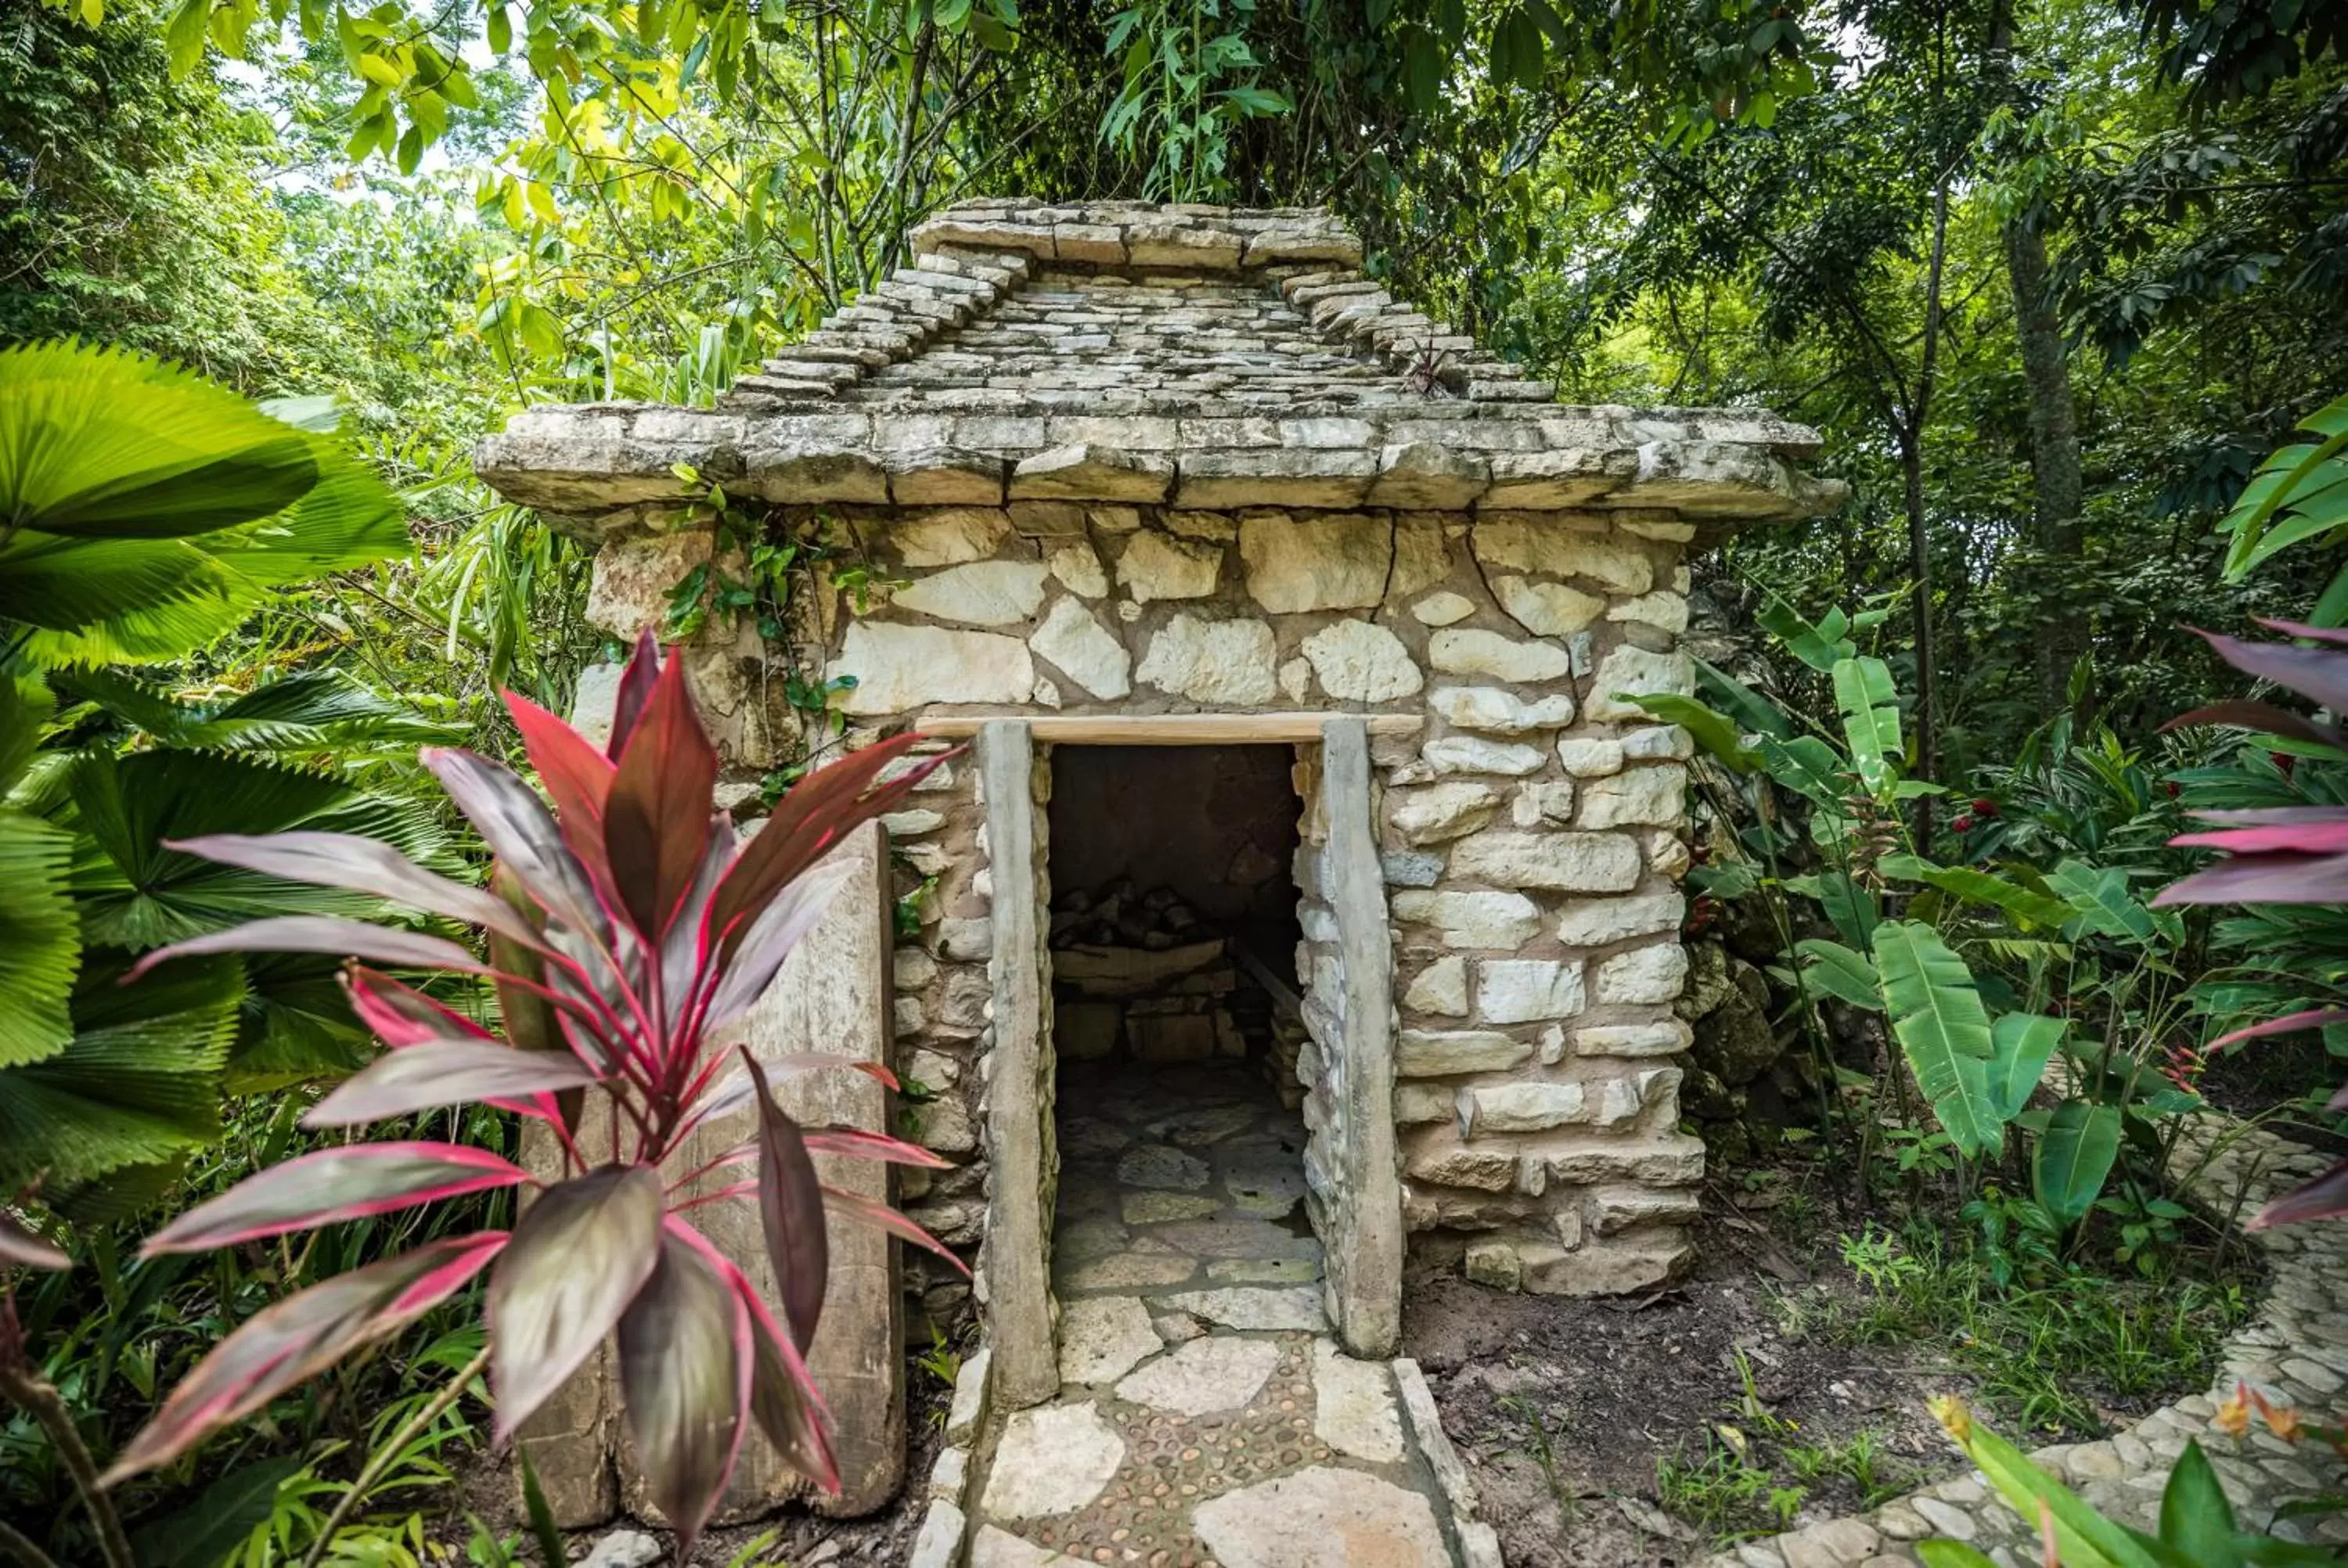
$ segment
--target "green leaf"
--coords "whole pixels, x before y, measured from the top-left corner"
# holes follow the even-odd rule
[[[272,1515],[280,1484],[306,1469],[302,1454],[273,1457],[240,1466],[215,1480],[194,1503],[139,1527],[131,1538],[137,1561],[148,1568],[214,1568]]]
[[[1836,665],[1857,655],[1857,645],[1843,635],[1849,623],[1838,611],[1832,611],[1821,625],[1813,625],[1785,603],[1772,600],[1756,613],[1760,624],[1776,637],[1790,653],[1813,669],[1830,673]]]
[[[1838,811],[1849,789],[1842,761],[1825,742],[1815,736],[1801,736],[1787,741],[1765,735],[1757,744],[1765,767],[1772,780],[1822,806]]]
[[[1886,856],[1879,863],[1886,876],[1920,881],[1962,898],[1994,907],[2015,917],[2024,925],[2060,927],[2075,913],[2067,903],[1975,868],[1941,866],[1905,854]]]
[[[1735,724],[1726,717],[1696,700],[1674,693],[1643,695],[1632,694],[1629,700],[1651,714],[1683,727],[1705,753],[1734,772],[1748,774],[1761,766],[1759,753],[1745,745]]]
[[[530,1443],[518,1444],[515,1451],[520,1466],[522,1493],[527,1521],[544,1563],[551,1564],[567,1563],[568,1554],[559,1525],[543,1491],[530,1457]]]
[[[1972,1546],[1952,1540],[1927,1540],[1916,1542],[1914,1549],[1924,1568],[1997,1568],[1993,1561]]]
[[[1997,1018],[1993,1028],[1993,1058],[1988,1079],[1993,1103],[2000,1119],[2009,1122],[2020,1114],[2043,1079],[2046,1064],[2068,1026],[2065,1020],[2011,1011]]]
[[[79,927],[66,884],[74,842],[69,833],[26,813],[0,804],[0,1068],[50,1059],[66,1049],[73,1035],[69,1006],[80,951]]]
[[[1770,702],[1701,658],[1694,659],[1700,690],[1731,716],[1743,731],[1788,740],[1797,733],[1792,720]]]
[[[1968,968],[1929,925],[1903,920],[1884,923],[1874,931],[1873,946],[1875,963],[1895,1035],[1939,1121],[1961,1152],[1972,1157],[1993,1155],[2002,1147],[2002,1122],[1990,1098],[1986,1071],[1993,1051],[1992,1026]]]
[[[2190,1438],[2173,1467],[2163,1492],[2158,1535],[2163,1544],[2179,1549],[2195,1563],[2209,1568],[2229,1568],[2244,1561],[2233,1536],[2237,1527],[2234,1512],[2212,1465],[2198,1442]]]
[[[2126,870],[2117,866],[2092,866],[2075,859],[2065,859],[2045,876],[2048,884],[2075,911],[2063,928],[2067,937],[2093,934],[2130,940],[2147,946],[2163,938],[2175,941],[2182,929],[2172,929],[2176,919],[2171,912],[2152,910],[2132,894]]]
[[[2122,1133],[2123,1112],[2116,1107],[2071,1100],[2057,1107],[2040,1138],[2033,1161],[2034,1192],[2041,1207],[2065,1227],[2076,1224],[2091,1211],[2117,1155]]]
[[[1854,770],[1869,794],[1883,794],[1895,782],[1902,752],[1897,699],[1889,667],[1879,659],[1862,657],[1838,661],[1830,673]]]
[[[1985,1474],[2010,1507],[2034,1532],[2043,1502],[2053,1521],[2058,1555],[2065,1568],[2164,1568],[2162,1558],[2124,1527],[2106,1519],[2010,1444],[1971,1418],[1955,1400],[1934,1400],[1935,1412],[1966,1457]]]
[[[1873,968],[1865,956],[1839,943],[1819,938],[1807,938],[1795,943],[1795,952],[1807,961],[1800,971],[1807,986],[1868,1011],[1883,1011],[1884,999]]]

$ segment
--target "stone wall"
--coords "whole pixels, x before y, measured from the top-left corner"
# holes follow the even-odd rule
[[[1684,616],[1683,520],[1666,513],[1209,510],[1031,502],[1003,508],[834,509],[898,587],[886,602],[830,627],[827,674],[855,678],[845,710],[876,733],[939,703],[1011,712],[1373,711],[1421,717],[1416,733],[1376,736],[1378,824],[1397,942],[1398,1090],[1407,1220],[1491,1283],[1544,1291],[1630,1290],[1663,1278],[1683,1259],[1702,1154],[1676,1128],[1676,1066],[1688,1035],[1670,1012],[1686,968],[1677,938],[1686,737],[1618,699],[1624,692],[1686,690],[1691,669],[1672,645]],[[909,1073],[935,1093],[914,1112],[920,1136],[957,1159],[973,1153],[985,1020],[989,867],[977,856],[981,808],[967,768],[945,776],[890,826],[914,868],[943,878],[922,907],[922,940],[898,950],[899,1020]],[[973,1241],[983,1206],[965,1176],[913,1195],[913,1214],[955,1242]]]

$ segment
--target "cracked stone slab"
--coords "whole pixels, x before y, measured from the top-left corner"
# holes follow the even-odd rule
[[[1169,1190],[1197,1191],[1207,1186],[1210,1170],[1197,1157],[1169,1145],[1148,1144],[1129,1149],[1119,1160],[1117,1172],[1118,1182],[1128,1186]]]
[[[1071,1291],[1161,1288],[1189,1281],[1198,1266],[1194,1257],[1168,1251],[1144,1251],[1138,1248],[1093,1259],[1066,1271],[1058,1281],[1063,1289]]]
[[[1270,1341],[1228,1337],[1196,1338],[1118,1382],[1115,1392],[1119,1399],[1190,1416],[1237,1409],[1253,1399],[1279,1361],[1279,1347]]]
[[[1340,1452],[1375,1464],[1399,1461],[1404,1452],[1399,1404],[1387,1368],[1381,1362],[1358,1360],[1345,1355],[1331,1341],[1320,1340],[1314,1344],[1313,1378],[1315,1395],[1314,1434]]]
[[[993,1520],[1022,1520],[1071,1512],[1088,1504],[1103,1491],[1124,1460],[1125,1446],[1118,1435],[1100,1416],[1093,1401],[1044,1406],[1014,1413],[1005,1422],[984,1491],[981,1512]]]
[[[1147,1308],[1135,1296],[1111,1296],[1072,1299],[1064,1305],[1061,1319],[1059,1371],[1063,1385],[1114,1383],[1163,1347]]]
[[[1452,1561],[1428,1499],[1363,1471],[1315,1467],[1208,1501],[1194,1512],[1196,1533],[1224,1568],[1451,1568]]]
[[[1163,1296],[1155,1303],[1159,1309],[1184,1311],[1220,1327],[1245,1331],[1301,1330],[1320,1333],[1329,1330],[1319,1288],[1308,1286],[1286,1288],[1232,1287],[1196,1291]]]
[[[1220,1184],[1241,1214],[1265,1218],[1276,1218],[1290,1213],[1303,1197],[1306,1190],[1301,1153],[1270,1138],[1229,1144],[1217,1152]]]

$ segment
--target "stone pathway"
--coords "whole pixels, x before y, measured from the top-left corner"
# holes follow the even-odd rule
[[[2249,1234],[2245,1241],[2263,1252],[2271,1271],[2270,1288],[2259,1317],[2230,1339],[2224,1366],[2209,1393],[2180,1399],[2106,1440],[2039,1449],[2032,1457],[2106,1513],[2138,1530],[2154,1531],[2168,1469],[2190,1438],[2198,1440],[2218,1471],[2242,1525],[2300,1542],[2348,1544],[2348,1516],[2335,1512],[2278,1518],[2286,1505],[2348,1492],[2348,1467],[2319,1441],[2284,1442],[2253,1418],[2246,1437],[2235,1439],[2213,1424],[2219,1408],[2243,1382],[2275,1405],[2336,1423],[2348,1399],[2348,1307],[2337,1289],[2348,1265],[2348,1225],[2333,1220]],[[2025,1568],[2041,1561],[2034,1535],[1974,1471],[1906,1496],[1875,1511],[1744,1545],[1707,1559],[1701,1568],[1897,1568],[1918,1561],[1912,1543],[1935,1537],[1968,1542],[2004,1568]],[[2245,1218],[2270,1199],[2328,1168],[2332,1159],[2261,1130],[2215,1118],[2181,1138],[2172,1168],[2188,1173],[2187,1190],[2216,1216]]]
[[[1407,1434],[1391,1369],[1340,1354],[1322,1312],[1320,1248],[1303,1217],[1303,1122],[1231,1067],[1083,1072],[1073,1063],[1059,1086],[1062,1171],[1055,1249],[1056,1291],[1061,1306],[1061,1392],[1056,1401],[992,1420],[972,1476],[966,1560],[976,1568],[1085,1563],[1179,1568],[1454,1568],[1446,1497]]]

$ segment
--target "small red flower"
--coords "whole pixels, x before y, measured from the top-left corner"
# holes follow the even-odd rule
[[[1961,834],[1972,831],[1975,825],[1973,817],[1969,815],[1963,815],[1955,818],[1952,825],[1952,828]]]
[[[1972,811],[1975,816],[1995,818],[1999,814],[1999,806],[1995,801],[1986,797],[1975,799],[1972,804]]]
[[[2164,784],[2165,791],[2170,798],[2177,798],[2181,793],[2180,785],[2176,781],[2167,781]]]

